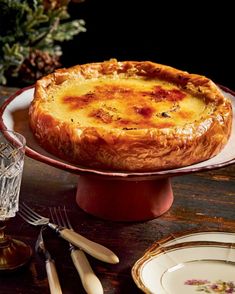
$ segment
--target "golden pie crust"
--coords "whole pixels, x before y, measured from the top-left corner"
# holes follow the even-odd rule
[[[192,74],[167,66],[151,62],[123,61],[110,60],[110,61],[75,66],[68,69],[61,69],[37,81],[35,89],[34,99],[30,106],[29,114],[30,126],[40,145],[48,151],[58,157],[75,164],[102,169],[129,171],[154,171],[182,167],[206,160],[218,154],[227,142],[231,132],[232,116],[232,109],[231,102],[211,80],[203,76]]]

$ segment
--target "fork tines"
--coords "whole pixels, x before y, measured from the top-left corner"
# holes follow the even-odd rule
[[[24,203],[20,204],[19,205],[19,210],[18,212],[19,216],[27,222],[33,225],[44,225],[48,223],[49,221],[49,219],[37,213],[33,210],[27,205]]]
[[[58,207],[48,208],[50,209],[50,213],[52,221],[60,226],[62,226],[70,229],[73,230],[72,226],[68,217],[65,206],[62,207],[64,208]]]

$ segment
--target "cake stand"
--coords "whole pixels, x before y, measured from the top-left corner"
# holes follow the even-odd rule
[[[78,181],[76,197],[76,201],[80,208],[91,214],[104,219],[116,221],[136,221],[152,219],[158,217],[169,209],[173,202],[173,193],[171,183],[171,177],[176,176],[219,168],[235,163],[235,93],[225,87],[220,86],[224,93],[231,99],[233,106],[233,124],[231,136],[227,144],[221,152],[216,156],[210,159],[196,164],[175,169],[147,172],[129,172],[102,170],[75,165],[62,160],[48,153],[38,145],[29,127],[28,120],[28,112],[29,106],[33,98],[34,88],[33,86],[18,91],[13,95],[7,99],[0,109],[0,127],[3,129],[11,129],[20,133],[26,137],[27,144],[26,151],[26,155],[34,159],[52,166],[78,175]]]

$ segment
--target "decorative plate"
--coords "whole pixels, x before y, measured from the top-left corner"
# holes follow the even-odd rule
[[[10,129],[17,131],[26,137],[27,144],[26,151],[26,155],[40,161],[61,169],[74,173],[81,174],[93,174],[111,177],[118,177],[123,179],[128,178],[157,178],[165,176],[170,176],[184,174],[223,167],[235,162],[235,150],[234,146],[235,136],[235,94],[230,90],[223,87],[224,94],[231,98],[233,106],[233,122],[232,133],[228,143],[222,151],[216,156],[210,159],[193,165],[175,169],[149,172],[116,172],[105,170],[101,170],[89,168],[82,166],[73,165],[58,158],[48,153],[38,145],[29,127],[28,120],[28,108],[33,98],[34,88],[32,87],[22,89],[9,98],[3,105],[0,110],[0,127]]]
[[[227,232],[217,229],[213,229],[215,230],[191,231],[172,234],[169,236],[156,242],[151,246],[152,250],[155,250],[156,247],[162,246],[167,247],[165,246],[170,246],[185,242],[202,241],[219,242],[230,243],[234,243],[235,245],[235,232]]]
[[[176,244],[169,246],[154,245],[154,249],[150,248],[141,259],[137,261],[132,269],[132,275],[135,282],[140,289],[145,293],[168,294],[188,294],[201,292],[202,293],[235,293],[235,243],[228,243],[204,241],[195,241],[193,242],[187,242]],[[235,233],[231,238],[234,240]]]

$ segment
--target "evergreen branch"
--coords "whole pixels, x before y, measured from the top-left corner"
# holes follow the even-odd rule
[[[8,77],[17,76],[23,67],[30,71],[30,64],[40,56],[48,65],[43,67],[44,73],[53,69],[53,65],[58,66],[58,59],[62,52],[61,47],[58,43],[70,40],[76,35],[86,31],[84,20],[79,20],[67,21],[70,17],[67,9],[70,0],[52,0],[48,1],[42,0],[0,0],[0,84],[6,84]],[[40,72],[41,68],[37,70]]]
[[[27,31],[29,31],[33,29],[33,27],[38,26],[42,23],[44,23],[48,22],[49,19],[47,15],[45,14],[44,13],[44,8],[43,6],[39,6],[34,12],[32,11],[29,15],[28,13],[27,21],[24,23],[23,28]]]
[[[73,37],[81,32],[85,32],[86,30],[85,26],[84,28],[85,23],[84,20],[73,20],[75,21],[68,22],[60,25],[57,30],[53,31],[49,37],[57,41],[61,42],[71,40]]]

